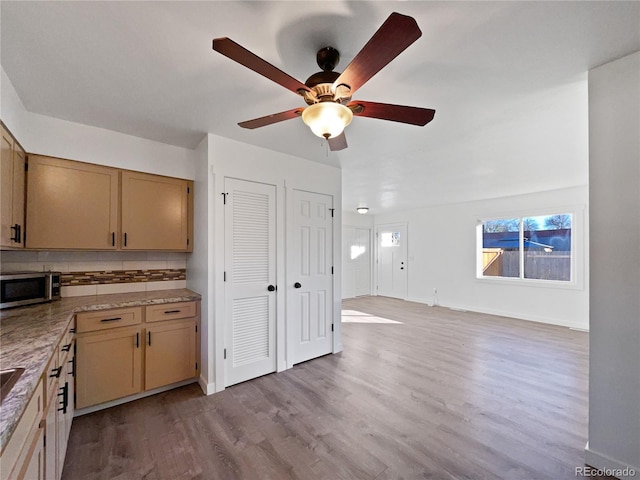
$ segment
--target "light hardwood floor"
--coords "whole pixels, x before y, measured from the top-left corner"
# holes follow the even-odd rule
[[[343,323],[344,352],[303,363],[287,371],[248,381],[207,398],[193,385],[74,419],[63,476],[65,480],[88,479],[346,479],[575,479],[575,467],[582,467],[587,433],[588,334],[559,327],[412,303],[381,297],[366,297],[345,301],[344,310],[361,312],[350,319],[365,322],[389,319],[403,323]]]

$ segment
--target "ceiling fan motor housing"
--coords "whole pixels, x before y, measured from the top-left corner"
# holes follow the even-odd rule
[[[311,89],[311,92],[300,90],[299,92],[304,98],[306,103],[310,105],[320,102],[328,101],[345,104],[349,102],[351,98],[349,86],[341,85],[334,89],[333,84],[340,77],[340,72],[333,71],[340,58],[338,50],[329,46],[321,49],[317,53],[316,61],[318,65],[323,71],[312,74],[306,81],[305,85]]]

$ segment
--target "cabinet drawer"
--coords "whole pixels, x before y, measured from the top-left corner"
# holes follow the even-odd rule
[[[142,323],[142,307],[133,307],[129,308],[78,313],[76,317],[76,329],[77,333],[81,333],[133,325]]]
[[[155,322],[160,321],[196,317],[196,302],[181,302],[177,303],[170,303],[158,305],[146,306],[146,322]]]

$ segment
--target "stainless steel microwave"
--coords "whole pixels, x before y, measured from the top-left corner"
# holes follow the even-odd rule
[[[61,272],[4,272],[0,274],[0,309],[52,301],[60,298],[61,288]]]

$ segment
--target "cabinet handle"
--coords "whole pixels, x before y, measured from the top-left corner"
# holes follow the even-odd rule
[[[49,378],[59,378],[61,374],[62,368],[62,366],[55,368],[52,369],[52,373],[49,376]]]
[[[148,346],[151,346],[151,332],[149,331],[147,332],[148,338]]]
[[[21,243],[21,227],[18,223],[10,227],[15,232],[13,237],[10,238],[10,240],[15,242],[17,243]]]
[[[72,344],[67,344],[63,346],[62,346],[61,350],[65,352],[66,352],[70,351],[71,345]]]
[[[164,311],[164,314],[168,314],[179,313],[182,311],[180,310],[167,310],[169,311]]]
[[[139,348],[140,344],[139,346],[139,332],[137,332],[136,335],[136,348]]]
[[[122,320],[122,317],[114,317],[112,318],[108,318],[102,319],[99,321],[104,322],[109,322]]]
[[[61,408],[56,409],[64,414],[68,413],[67,412],[68,402],[68,384],[66,381],[64,386],[60,388],[61,392],[58,393],[57,396],[62,397],[62,401],[60,402]]]
[[[112,242],[112,246],[115,246],[115,232],[112,232],[111,237]]]
[[[127,244],[127,234],[125,231],[124,236],[124,245],[126,248]]]

